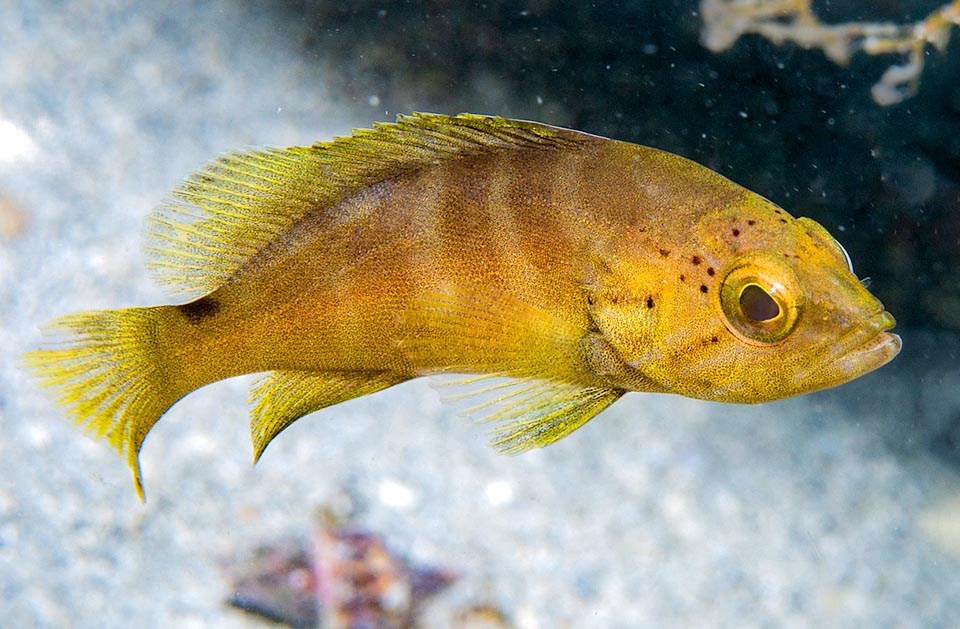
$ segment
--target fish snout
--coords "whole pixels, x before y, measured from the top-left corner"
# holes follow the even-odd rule
[[[835,349],[837,354],[832,370],[839,383],[873,371],[891,361],[902,349],[902,338],[897,334],[887,332],[896,325],[895,318],[881,306],[881,310],[863,321],[840,340]]]
[[[900,351],[902,347],[902,339],[898,334],[886,332],[896,326],[896,320],[889,311],[884,310],[868,320],[868,325],[872,326],[875,332],[873,340],[868,340],[864,351],[874,354],[877,361],[876,368],[892,360]]]

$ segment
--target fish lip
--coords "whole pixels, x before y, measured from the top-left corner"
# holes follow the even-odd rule
[[[798,384],[821,372],[833,374],[842,373],[846,377],[838,379],[834,374],[830,382],[824,382],[820,388],[835,386],[868,373],[890,362],[901,350],[902,340],[899,335],[887,331],[894,327],[896,322],[893,316],[885,310],[881,309],[830,343],[825,344],[821,350],[832,356],[825,356],[825,363],[799,375]]]
[[[896,325],[895,319],[888,311],[881,309],[854,328],[847,335],[849,339],[845,338],[841,339],[839,356],[837,361],[856,359],[861,361],[865,356],[874,359],[867,362],[877,362],[868,371],[880,367],[898,354],[902,345],[902,340],[899,335],[887,332]],[[882,361],[876,360],[882,358]]]
[[[881,333],[892,328],[897,324],[894,318],[887,310],[881,310],[869,318],[868,318],[866,323],[874,325],[879,333]]]
[[[894,327],[896,323],[895,318],[887,311],[882,309],[854,326],[839,339],[837,346],[841,354],[876,343],[884,338],[888,343],[891,337],[900,337],[896,335],[885,332]]]
[[[861,364],[868,363],[872,366],[862,373],[866,373],[882,366],[891,360],[899,353],[902,346],[902,338],[897,334],[886,332],[892,325],[878,330],[873,336],[838,359],[841,361],[845,360],[850,361],[855,360]]]

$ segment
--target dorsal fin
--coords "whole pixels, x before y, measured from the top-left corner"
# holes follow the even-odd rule
[[[253,256],[309,213],[323,210],[354,191],[381,180],[448,159],[506,149],[530,147],[577,147],[589,136],[543,124],[467,114],[457,115],[415,114],[411,116],[399,116],[396,123],[375,124],[373,129],[356,130],[352,135],[309,146],[227,153],[188,178],[172,194],[172,199],[154,212],[147,225],[148,266],[157,281],[175,293],[197,298],[224,284]]]

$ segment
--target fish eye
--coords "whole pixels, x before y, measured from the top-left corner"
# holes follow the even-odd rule
[[[747,284],[743,289],[740,294],[739,302],[741,311],[750,319],[758,322],[769,321],[780,315],[780,308],[776,301],[762,288],[756,284]]]
[[[720,304],[728,329],[746,343],[753,345],[773,345],[784,341],[795,327],[799,318],[802,294],[799,290],[795,274],[789,267],[776,261],[758,258],[746,258],[726,274],[720,288]]]

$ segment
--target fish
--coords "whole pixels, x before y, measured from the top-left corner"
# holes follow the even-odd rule
[[[494,425],[492,445],[513,454],[550,444],[572,433],[628,392],[668,393],[717,402],[761,403],[839,385],[887,364],[902,348],[893,317],[859,280],[843,247],[817,221],[792,216],[771,201],[690,160],[661,150],[540,123],[489,116],[415,113],[310,146],[254,149],[223,154],[183,182],[149,217],[145,247],[151,274],[181,303],[69,314],[47,324],[43,345],[25,355],[26,368],[51,391],[73,421],[127,457],[138,496],[145,500],[138,455],[149,430],[174,403],[200,387],[242,374],[264,374],[252,384],[250,429],[255,463],[278,434],[304,415],[423,376],[462,373],[479,401],[472,411]]]

